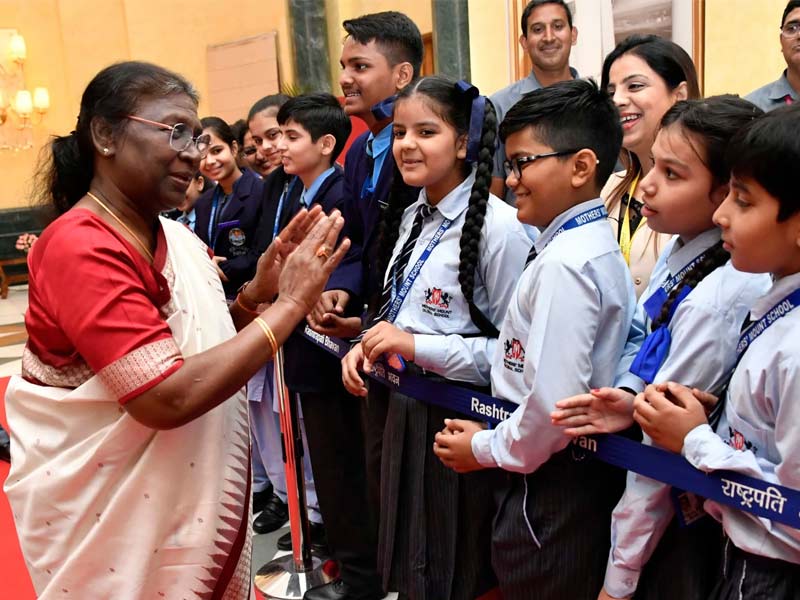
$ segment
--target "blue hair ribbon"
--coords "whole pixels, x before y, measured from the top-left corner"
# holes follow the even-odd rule
[[[397,97],[397,95],[393,95],[374,105],[371,110],[373,116],[378,122],[392,117],[394,104]]]
[[[460,79],[455,85],[456,89],[462,94],[471,100],[471,109],[468,133],[466,160],[469,164],[477,162],[480,149],[486,102],[486,96],[480,95],[479,89],[470,83]]]

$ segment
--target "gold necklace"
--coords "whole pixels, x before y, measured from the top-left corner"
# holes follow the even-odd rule
[[[87,195],[96,202],[130,234],[147,256],[152,264],[154,261],[154,257],[150,250],[132,230],[114,213],[96,196],[89,191],[87,191]]]

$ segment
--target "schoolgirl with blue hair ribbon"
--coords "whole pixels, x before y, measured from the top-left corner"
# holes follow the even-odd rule
[[[728,194],[730,173],[725,161],[725,151],[733,135],[763,113],[754,105],[733,95],[678,102],[664,116],[652,150],[654,167],[640,184],[644,193],[643,213],[654,232],[674,234],[654,267],[649,285],[639,301],[614,388],[604,388],[558,402],[553,423],[567,427],[567,433],[575,436],[624,430],[633,424],[633,397],[652,382],[676,381],[718,394],[725,387],[737,360],[736,349],[743,321],[754,301],[770,288],[769,276],[738,272],[729,261],[730,256],[711,217]],[[712,588],[721,556],[720,529],[697,508],[703,503],[689,495],[636,473],[629,473],[625,493],[612,514],[611,545],[604,586],[598,598],[660,598],[705,599]],[[646,434],[644,443],[653,443]]]
[[[371,382],[367,392],[363,374],[374,367],[410,371],[435,379],[487,390],[498,331],[531,245],[514,209],[489,193],[497,125],[493,105],[472,85],[439,76],[425,77],[403,89],[394,103],[392,149],[398,170],[393,182],[422,190],[414,197],[396,184],[383,214],[377,262],[380,273],[385,273],[383,290],[372,302],[365,334],[343,361],[343,380],[349,391],[370,401],[390,393],[388,415],[383,440],[378,564],[386,589],[399,592],[401,598],[472,600],[496,585],[490,564],[490,522],[496,471],[462,476],[444,467],[432,452],[432,440],[447,418],[458,418],[458,412],[431,406]]]

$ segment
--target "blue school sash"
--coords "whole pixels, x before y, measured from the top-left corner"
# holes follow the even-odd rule
[[[593,457],[625,470],[631,471],[743,511],[800,529],[800,491],[730,471],[717,471],[706,473],[696,469],[680,455],[633,441],[618,435],[604,434],[576,438],[570,442],[574,458]],[[401,373],[384,361],[374,363],[370,378],[417,400],[465,415],[474,420],[496,425],[509,417],[519,406],[515,403],[475,391],[408,373]],[[319,333],[305,325],[297,330],[301,335],[319,347],[340,358],[348,353],[351,342]],[[794,305],[800,303],[800,289],[793,294]]]
[[[646,337],[629,370],[648,384],[653,382],[659,370],[669,354],[671,343],[671,334],[668,327],[677,308],[693,289],[685,285],[672,305],[666,319]],[[672,290],[681,283],[687,274],[704,259],[709,250],[706,250],[692,260],[669,279],[645,301],[643,307],[651,321],[655,321],[661,312],[663,306]]]
[[[419,258],[415,263],[403,282],[399,290],[396,289],[394,267],[389,275],[392,279],[392,303],[387,313],[386,320],[390,323],[394,322],[404,301],[420,272],[423,266],[433,251],[439,243],[442,237],[453,222],[449,219],[444,219],[433,237]]]
[[[786,296],[766,312],[763,317],[749,326],[741,335],[737,347],[737,364],[751,344],[767,330],[772,325],[780,319],[787,315],[800,304],[800,289],[797,289]]]

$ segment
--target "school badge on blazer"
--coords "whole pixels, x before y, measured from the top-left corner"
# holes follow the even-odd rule
[[[246,234],[240,227],[232,227],[228,233],[228,240],[230,244],[230,255],[237,256],[246,253],[245,243],[246,245]]]
[[[422,311],[427,314],[437,317],[450,318],[452,311],[450,306],[453,296],[440,288],[432,287],[425,290],[425,300],[422,305]]]
[[[525,350],[520,340],[516,338],[504,340],[504,367],[515,373],[523,373],[525,355]]]

